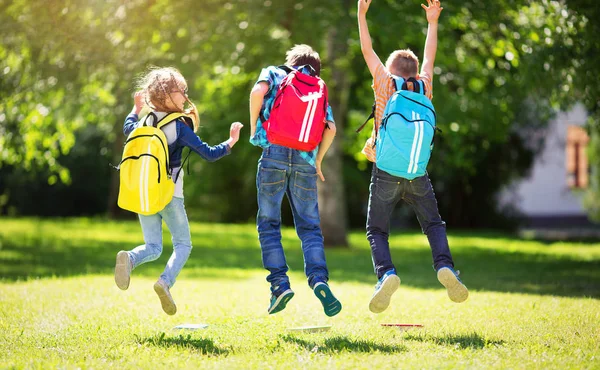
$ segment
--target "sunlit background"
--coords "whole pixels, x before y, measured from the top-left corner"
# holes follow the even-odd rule
[[[371,129],[353,133],[368,115],[373,99],[370,76],[361,55],[357,32],[355,0],[276,0],[205,1],[177,0],[88,1],[0,0],[0,214],[14,216],[87,216],[133,217],[117,209],[118,173],[110,165],[118,164],[123,146],[122,122],[132,106],[135,79],[151,65],[177,67],[189,81],[190,97],[200,109],[202,125],[199,136],[213,146],[227,138],[230,122],[240,121],[246,125],[232,155],[213,164],[192,156],[190,173],[186,178],[186,204],[190,218],[198,221],[253,222],[256,212],[255,170],[260,151],[248,143],[249,130],[248,95],[263,66],[284,64],[285,50],[298,43],[309,43],[322,55],[323,77],[328,84],[339,135],[325,162],[326,181],[320,190],[340,196],[320,198],[324,227],[335,224],[343,230],[364,227],[370,165],[359,152]],[[451,228],[509,228],[535,226],[590,226],[588,215],[598,218],[598,126],[600,89],[598,25],[600,6],[588,1],[447,1],[441,14],[433,93],[441,135],[437,138],[429,170],[443,218]],[[419,1],[376,0],[368,18],[376,51],[383,60],[397,48],[411,48],[421,59],[427,23]],[[396,226],[417,226],[411,210],[398,208],[393,218]],[[328,238],[344,245],[344,235]],[[291,223],[291,216],[284,212],[284,222]]]

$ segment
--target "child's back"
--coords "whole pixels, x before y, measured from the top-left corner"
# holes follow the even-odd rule
[[[264,149],[258,164],[257,179],[257,193],[258,203],[257,226],[262,253],[263,266],[270,272],[267,279],[271,286],[271,298],[268,312],[272,314],[283,310],[294,295],[287,274],[288,269],[281,241],[281,204],[285,193],[290,203],[297,233],[301,240],[305,263],[305,272],[310,286],[323,305],[325,313],[331,317],[341,312],[341,304],[332,293],[327,283],[328,275],[318,209],[316,176],[323,178],[321,163],[335,136],[335,127],[330,107],[326,103],[326,88],[318,77],[320,70],[320,58],[308,45],[298,45],[287,52],[286,68],[272,66],[263,69],[251,93],[250,102],[251,124],[251,143]],[[293,82],[284,83],[296,78],[315,85],[311,91],[295,87]],[[313,133],[317,138],[318,147],[301,145],[314,142]],[[298,93],[298,99],[286,98],[286,93]],[[328,122],[326,129],[324,119]]]
[[[363,152],[370,161],[374,162],[371,180],[367,220],[367,238],[371,247],[373,263],[378,282],[369,306],[371,312],[380,313],[389,306],[391,297],[398,288],[400,281],[392,260],[389,246],[390,216],[397,202],[403,200],[413,208],[423,231],[427,236],[432,252],[434,266],[438,279],[446,288],[450,299],[456,302],[464,302],[468,296],[468,291],[454,270],[454,264],[448,244],[445,222],[441,219],[432,185],[426,170],[435,128],[435,112],[431,104],[433,67],[437,46],[437,22],[442,9],[438,0],[428,0],[428,6],[423,5],[429,22],[422,70],[418,75],[418,58],[409,50],[398,50],[391,54],[384,66],[373,49],[366,20],[366,14],[372,0],[358,0],[358,16],[361,47],[365,60],[374,80],[373,87],[376,99],[374,128],[371,137],[365,145]]]
[[[193,133],[197,129],[198,119],[195,111],[184,112],[184,104],[189,101],[187,97],[187,83],[177,70],[170,68],[153,69],[140,82],[140,90],[134,96],[135,104],[133,110],[126,118],[124,126],[124,134],[129,136],[128,140],[133,140],[132,135],[143,126],[153,126],[161,130],[167,143],[168,157],[168,172],[163,181],[175,182],[175,187],[170,200],[165,206],[154,213],[138,213],[145,243],[129,251],[121,251],[117,254],[115,270],[115,282],[120,289],[125,290],[129,287],[131,271],[141,264],[155,260],[162,254],[162,222],[164,221],[171,232],[173,244],[173,252],[161,276],[154,285],[154,289],[159,297],[163,310],[171,316],[178,310],[169,290],[174,285],[176,278],[189,257],[192,247],[188,220],[184,204],[183,191],[182,150],[187,147],[208,161],[214,161],[228,154],[239,138],[240,123],[232,123],[229,140],[211,148]],[[148,155],[142,158],[144,165],[138,177],[143,190],[150,181],[147,175],[154,175],[150,171],[152,160]],[[153,111],[141,121],[138,116],[144,105],[148,105]],[[185,113],[193,118],[190,122],[185,118],[173,119],[173,113]],[[146,204],[150,193],[146,191],[141,198],[146,198]]]

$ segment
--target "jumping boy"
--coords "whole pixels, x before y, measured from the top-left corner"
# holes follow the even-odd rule
[[[370,244],[373,262],[378,281],[375,291],[368,308],[375,313],[383,312],[389,305],[391,297],[401,283],[391,259],[389,244],[390,215],[399,200],[405,200],[414,210],[423,231],[427,236],[432,251],[434,266],[439,281],[447,290],[449,298],[455,302],[464,302],[468,297],[468,290],[458,277],[455,270],[447,239],[445,222],[441,219],[432,185],[425,169],[430,151],[428,143],[423,144],[423,136],[432,135],[435,130],[435,113],[430,103],[432,96],[432,79],[437,43],[438,18],[442,10],[439,0],[427,0],[428,6],[422,5],[426,12],[428,27],[421,73],[418,74],[418,59],[413,52],[407,49],[394,51],[388,58],[385,67],[374,51],[368,29],[366,15],[372,0],[358,0],[358,24],[362,53],[373,78],[373,88],[376,100],[374,128],[362,151],[373,164],[367,219],[367,238]],[[392,145],[390,141],[383,142],[377,137],[381,135],[382,121],[391,117],[390,111],[385,118],[383,113],[396,91],[409,90],[413,100],[400,98],[393,104],[412,104],[420,98],[425,102],[414,110],[424,109],[422,115],[413,111],[402,116],[396,113],[394,119],[405,119],[404,124],[397,129],[408,128],[414,132],[414,137],[394,137],[395,143],[403,142],[407,143],[406,151],[399,149],[396,159],[401,158],[403,153],[411,153],[402,157],[409,161],[406,172],[397,171],[408,175],[393,175],[379,168],[383,166],[379,159],[383,152],[377,151],[376,145]],[[425,160],[418,163],[420,150],[423,150]],[[415,177],[411,174],[418,174],[417,170],[423,172],[421,176]],[[388,129],[388,136],[392,129],[383,124],[383,129]],[[425,121],[425,114],[432,116],[429,121]]]
[[[319,54],[307,45],[296,45],[287,52],[285,66],[264,68],[250,94],[251,143],[264,149],[259,161],[256,181],[258,203],[257,226],[262,253],[263,266],[270,272],[266,279],[271,285],[271,297],[268,313],[273,314],[283,310],[294,295],[287,274],[288,269],[281,241],[281,204],[285,193],[292,209],[296,232],[301,240],[304,259],[304,266],[309,285],[322,304],[326,315],[333,316],[341,311],[342,306],[332,293],[327,283],[328,275],[318,209],[317,190],[317,176],[325,182],[321,169],[321,163],[334,138],[336,130],[331,110],[327,102],[327,91],[324,82],[319,78],[321,66]],[[310,93],[303,93],[304,89],[313,89]]]

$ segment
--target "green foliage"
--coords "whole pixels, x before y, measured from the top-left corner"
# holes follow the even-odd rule
[[[266,313],[270,293],[253,225],[190,224],[194,250],[171,292],[179,308],[175,316],[164,315],[152,287],[171,253],[170,236],[165,232],[163,257],[134,269],[129,289],[123,292],[114,286],[113,271],[116,252],[139,245],[143,241],[139,223],[84,219],[43,220],[2,218],[0,232],[0,310],[3,314],[0,323],[0,368],[103,368],[170,369],[213,368],[242,369],[267,368],[295,369],[350,368],[387,368],[401,358],[403,368],[599,368],[600,360],[597,355],[600,247],[599,243],[563,242],[546,243],[498,234],[450,233],[450,244],[463,280],[470,289],[469,300],[459,305],[450,301],[432,271],[426,237],[417,233],[395,234],[389,243],[403,283],[384,313],[373,316],[367,308],[376,281],[364,235],[354,232],[350,237],[351,249],[327,251],[331,288],[344,305],[341,313],[332,319],[325,316],[321,306],[305,282],[300,244],[291,228],[282,229],[295,296],[284,311],[273,316]],[[332,325],[331,331],[320,333],[289,332],[288,328],[311,325]],[[405,332],[380,326],[384,323],[420,323],[425,327]],[[183,323],[208,323],[206,330],[181,331],[172,328]]]
[[[255,216],[255,163],[261,152],[248,144],[248,92],[263,66],[283,64],[285,51],[295,43],[310,43],[322,54],[324,79],[330,83],[330,96],[342,103],[347,94],[349,110],[335,105],[336,119],[347,123],[338,136],[344,142],[346,191],[353,226],[362,225],[364,198],[355,197],[367,188],[368,164],[359,152],[370,128],[355,136],[353,131],[367,114],[372,101],[371,78],[362,59],[356,27],[354,0],[277,1],[249,0],[235,2],[146,0],[89,2],[85,1],[48,2],[41,0],[0,1],[0,31],[3,36],[0,57],[0,174],[28,172],[35,174],[30,182],[20,182],[20,186],[71,186],[73,179],[83,176],[68,158],[75,149],[116,164],[122,147],[122,121],[131,107],[135,78],[151,65],[171,65],[180,69],[190,84],[190,98],[198,104],[202,120],[200,138],[213,145],[226,139],[230,122],[241,121],[246,126],[232,156],[212,165],[192,157],[192,173],[186,177],[187,204],[194,218],[218,221],[245,221]],[[498,224],[495,195],[505,185],[527,173],[534,153],[542,147],[545,124],[557,108],[582,99],[593,112],[598,94],[596,59],[596,8],[584,1],[504,1],[489,3],[470,1],[446,5],[440,22],[434,85],[434,100],[443,134],[437,144],[430,170],[440,202],[442,215],[456,226],[477,226]],[[417,3],[376,1],[368,16],[375,48],[383,61],[396,48],[411,47],[421,58],[427,22]],[[13,189],[4,188],[0,190],[2,212],[9,203],[18,214],[30,213],[16,206]],[[91,146],[77,139],[77,132],[90,127],[98,134],[101,145]],[[347,46],[345,55],[329,56],[333,42]],[[346,75],[349,87],[333,85],[335,72]],[[104,170],[90,173],[98,183],[108,180]],[[101,191],[94,196],[106,197],[108,193]],[[100,148],[102,154],[94,153],[90,148]]]

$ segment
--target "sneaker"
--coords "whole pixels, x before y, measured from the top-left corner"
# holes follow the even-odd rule
[[[295,293],[291,289],[288,284],[288,286],[278,287],[274,290],[271,296],[270,303],[268,310],[268,314],[274,314],[281,311],[286,308],[287,303],[292,299]],[[278,294],[275,292],[283,290],[282,292]]]
[[[466,286],[462,282],[458,276],[459,272],[454,271],[451,267],[441,267],[437,272],[437,277],[441,284],[447,289],[447,293],[450,299],[454,302],[458,303],[463,302],[467,299],[469,294]]]
[[[319,281],[314,285],[313,290],[315,295],[321,302],[323,306],[325,314],[330,317],[337,315],[341,311],[342,307],[341,303],[337,299],[332,293],[328,285],[328,284]]]
[[[173,315],[177,312],[177,308],[175,303],[170,293],[170,289],[167,283],[160,278],[154,285],[154,289],[158,296],[160,300],[163,311],[169,315]]]
[[[369,310],[374,313],[380,313],[384,311],[389,306],[391,297],[394,293],[400,286],[400,279],[395,272],[395,270],[389,270],[381,277],[376,285],[374,294],[369,304]]]
[[[128,252],[124,251],[117,252],[116,260],[115,273],[114,277],[116,285],[122,290],[127,290],[129,286],[130,282],[130,277],[132,269],[132,264]]]

